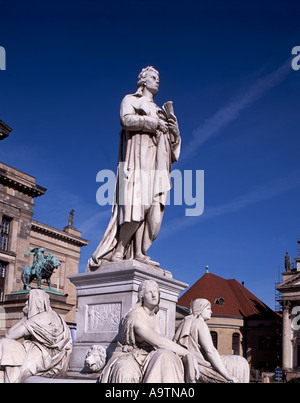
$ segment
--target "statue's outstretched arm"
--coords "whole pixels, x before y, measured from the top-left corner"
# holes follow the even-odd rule
[[[151,327],[142,315],[137,315],[134,324],[134,329],[137,334],[146,342],[154,347],[158,349],[160,348],[170,350],[182,357],[187,355],[191,353],[187,349],[172,341],[160,335],[156,331],[153,327]]]

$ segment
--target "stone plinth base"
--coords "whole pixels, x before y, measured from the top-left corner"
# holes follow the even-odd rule
[[[82,379],[68,378],[48,378],[40,376],[31,376],[25,380],[24,383],[34,383],[53,384],[76,383],[74,384],[83,383],[94,383],[97,381],[88,379],[86,380]]]
[[[23,309],[28,299],[28,291],[21,291],[17,292],[14,292],[5,296],[5,301],[0,304],[0,338],[5,336],[6,331],[12,327],[15,323],[23,318]],[[49,291],[46,289],[42,289],[49,293],[50,299],[50,304],[53,309],[64,318],[67,313],[75,306],[66,302],[67,296],[62,294]]]
[[[114,351],[117,343],[121,338],[121,320],[130,309],[136,304],[138,288],[141,282],[148,279],[156,281],[160,289],[160,326],[161,334],[171,339],[174,335],[175,329],[176,304],[179,295],[188,285],[172,278],[172,274],[168,271],[132,260],[128,261],[102,264],[101,269],[97,271],[84,273],[68,277],[77,289],[78,305],[76,342],[73,346],[69,375],[76,376],[91,376],[85,373],[84,364],[86,353],[93,344],[100,344],[106,348],[108,356]]]

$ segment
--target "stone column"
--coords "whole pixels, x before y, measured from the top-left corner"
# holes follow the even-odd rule
[[[290,302],[288,301],[284,301],[283,304],[283,311],[282,332],[282,367],[285,369],[292,369],[291,354],[291,347],[292,349],[291,340],[291,329],[290,308]]]

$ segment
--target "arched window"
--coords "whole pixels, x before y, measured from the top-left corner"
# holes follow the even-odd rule
[[[233,333],[232,338],[232,354],[235,355],[240,355],[240,334],[238,333]]]
[[[212,338],[213,344],[216,349],[218,348],[218,336],[217,332],[213,331],[210,332]]]

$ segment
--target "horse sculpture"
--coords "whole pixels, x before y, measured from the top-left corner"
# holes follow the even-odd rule
[[[45,256],[44,255],[45,248],[34,248],[29,251],[25,252],[25,254],[30,254],[34,255],[33,264],[23,269],[21,277],[22,281],[24,285],[22,290],[30,290],[29,284],[35,279],[37,279],[37,288],[41,288],[41,282],[44,278],[47,282],[50,290],[53,291],[55,290],[51,287],[51,283],[50,279],[55,269],[61,265],[61,263],[51,252]]]

